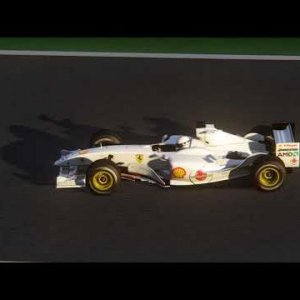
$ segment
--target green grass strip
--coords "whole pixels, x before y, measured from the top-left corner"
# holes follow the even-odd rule
[[[300,38],[72,38],[17,38],[0,38],[0,50],[38,50],[73,51],[121,52],[134,52],[157,53],[180,53],[203,54],[242,54],[265,55],[300,55]]]

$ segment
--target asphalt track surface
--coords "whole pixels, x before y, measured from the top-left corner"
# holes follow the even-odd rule
[[[0,201],[0,260],[27,261],[167,262],[233,262],[274,261],[287,262],[300,260],[300,190],[298,170],[289,175],[283,188],[275,193],[263,193],[252,187],[247,178],[205,186],[163,189],[148,184],[124,182],[115,194],[105,197],[95,196],[84,190],[56,190],[54,186],[58,169],[51,164],[58,158],[60,149],[83,148],[87,146],[90,135],[101,127],[116,131],[129,143],[150,143],[159,140],[164,133],[180,133],[193,134],[196,121],[203,120],[215,123],[217,127],[238,134],[244,134],[255,125],[265,125],[278,120],[299,120],[300,83],[300,61],[175,60],[169,59],[24,57],[0,56],[0,98],[1,102],[0,135],[1,192]]]

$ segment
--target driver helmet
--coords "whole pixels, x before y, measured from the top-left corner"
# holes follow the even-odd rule
[[[178,143],[181,147],[181,148],[185,149],[183,148],[190,148],[190,144],[191,138],[186,136],[181,136],[180,138],[179,136]]]

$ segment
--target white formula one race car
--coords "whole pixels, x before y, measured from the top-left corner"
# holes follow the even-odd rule
[[[60,159],[55,162],[55,166],[61,167],[57,181],[57,188],[87,187],[96,194],[109,194],[118,187],[122,179],[144,181],[166,187],[184,185],[197,185],[211,183],[251,175],[256,186],[260,189],[266,191],[273,191],[282,186],[288,172],[292,168],[299,167],[299,144],[294,139],[294,125],[290,123],[283,123],[273,124],[270,128],[270,135],[265,135],[258,132],[250,132],[243,137],[231,134],[215,128],[214,124],[206,124],[201,121],[201,125],[197,125],[195,137],[180,135],[164,135],[160,143],[145,145],[122,145],[119,136],[97,133],[92,137],[90,148],[83,150],[79,149],[74,151],[62,150]]]

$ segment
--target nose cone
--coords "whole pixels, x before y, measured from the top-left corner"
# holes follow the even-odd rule
[[[60,158],[58,161],[57,159],[54,163],[54,166],[59,166],[61,161]]]
[[[61,158],[57,160],[54,162],[54,166],[63,166],[63,165],[66,160],[62,157]]]

